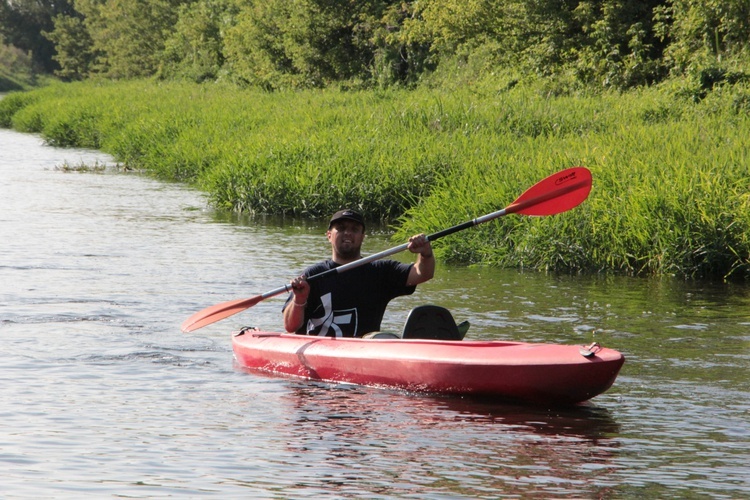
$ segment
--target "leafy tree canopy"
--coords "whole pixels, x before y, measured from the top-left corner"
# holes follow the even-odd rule
[[[224,79],[270,89],[329,86],[383,86],[416,83],[436,70],[490,74],[499,69],[524,77],[562,78],[585,86],[626,88],[657,82],[672,74],[694,75],[708,85],[730,78],[744,78],[750,57],[750,3],[746,0],[409,0],[295,0],[0,0],[0,33],[9,44],[31,53],[44,71],[54,71],[65,79],[81,79],[96,75],[111,78],[147,77],[186,78],[197,81]]]

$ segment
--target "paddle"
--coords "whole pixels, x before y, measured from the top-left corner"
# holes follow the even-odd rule
[[[574,167],[556,173],[540,181],[528,189],[511,204],[503,209],[429,235],[427,239],[431,242],[443,237],[511,213],[533,216],[551,215],[564,212],[577,206],[586,199],[591,189],[592,180],[590,171],[582,167]],[[221,303],[204,309],[192,315],[181,324],[182,332],[190,332],[226,318],[249,308],[266,299],[292,290],[289,284],[253,297]],[[406,250],[408,243],[395,247],[309,277],[307,281],[313,281],[334,273],[340,273]]]

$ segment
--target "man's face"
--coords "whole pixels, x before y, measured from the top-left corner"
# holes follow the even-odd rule
[[[354,221],[346,220],[341,220],[334,223],[326,233],[328,238],[337,254],[346,258],[359,258],[362,243],[364,238],[364,229],[362,225]]]

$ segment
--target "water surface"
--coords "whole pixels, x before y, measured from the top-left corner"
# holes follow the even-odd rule
[[[311,383],[246,373],[233,366],[229,332],[245,324],[278,330],[282,297],[269,299],[241,314],[188,335],[178,327],[189,314],[209,305],[274,289],[329,252],[322,224],[275,218],[237,218],[209,210],[199,191],[109,169],[102,173],[68,172],[59,166],[111,162],[97,151],[49,149],[38,137],[0,129],[0,228],[2,235],[0,266],[0,498],[162,497],[277,498],[442,498],[555,497],[595,498],[652,497],[741,498],[750,496],[750,289],[748,285],[614,277],[551,276],[538,273],[440,266],[436,278],[390,306],[383,329],[399,329],[411,307],[425,303],[441,304],[472,324],[468,337],[585,344],[594,340],[623,352],[628,360],[613,388],[579,409],[549,409]],[[372,252],[396,245],[377,231],[365,243]]]

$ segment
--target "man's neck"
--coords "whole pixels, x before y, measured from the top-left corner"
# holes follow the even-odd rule
[[[339,265],[344,265],[353,262],[362,258],[361,254],[359,254],[355,257],[349,258],[344,257],[335,253],[333,253],[331,258],[333,262],[334,262]]]

